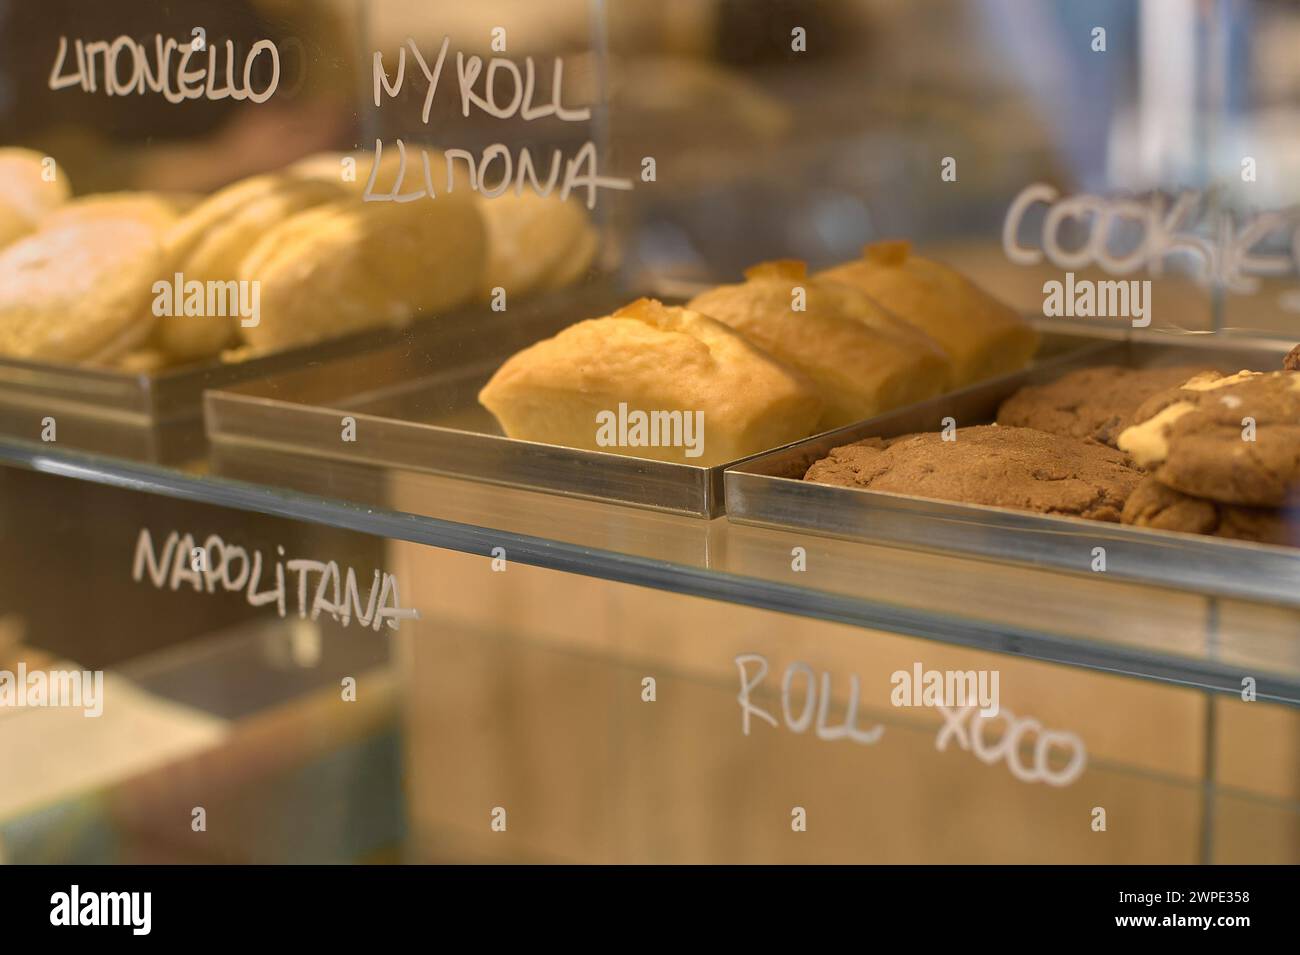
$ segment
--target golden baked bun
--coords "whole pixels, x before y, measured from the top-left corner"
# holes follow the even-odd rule
[[[150,306],[152,284],[162,274],[163,254],[154,229],[143,223],[120,218],[76,223],[34,233],[0,251],[0,354],[37,360],[107,363],[141,343],[149,334],[155,321]]]
[[[243,260],[251,248],[267,233],[297,212],[346,196],[343,187],[322,181],[299,180],[286,176],[264,175],[240,181],[220,190],[193,208],[168,231],[165,240],[170,265],[164,278],[169,280],[179,271],[187,282],[238,281]],[[240,317],[215,315],[191,316],[179,315],[162,317],[155,334],[155,345],[173,361],[195,360],[214,356],[236,340]]]
[[[335,182],[349,187],[357,178],[364,185],[367,166],[363,166],[358,153],[330,152],[321,152],[306,157],[293,163],[284,170],[286,175],[303,180]],[[345,179],[343,161],[350,156],[354,161],[353,171],[355,175],[352,179]]]
[[[865,246],[862,259],[819,272],[818,277],[842,281],[860,289],[892,313],[928,333],[947,351],[954,365],[954,386],[958,387],[1020,369],[1028,363],[1038,346],[1038,333],[1014,310],[998,301],[956,271],[939,263],[912,254],[909,241],[883,241]]]
[[[54,167],[54,176],[47,181],[45,177],[45,156],[38,152],[21,148],[0,148],[0,206],[14,215],[25,219],[33,228],[46,214],[64,203],[71,194],[69,182],[61,167]]]
[[[371,196],[402,195],[417,193],[426,188],[424,157],[428,153],[430,175],[437,195],[441,196],[446,184],[446,170],[444,154],[419,144],[404,145],[400,150],[394,142],[381,146],[379,152],[364,150],[349,152],[325,152],[314,154],[296,162],[284,170],[284,174],[301,180],[333,183],[356,195],[364,195],[369,187]],[[469,178],[464,174],[463,163],[458,165],[455,189],[469,188]],[[379,161],[375,170],[377,154]],[[375,182],[370,184],[372,174]]]
[[[145,345],[125,353],[112,362],[111,366],[119,370],[132,374],[152,375],[163,371],[172,363],[167,355],[156,347]]]
[[[235,182],[213,193],[189,210],[166,235],[165,244],[169,257],[175,260],[184,260],[212,229],[240,210],[244,205],[275,193],[282,189],[288,177],[272,174],[261,174]]]
[[[928,336],[884,311],[866,296],[849,285],[807,277],[804,263],[790,259],[756,265],[746,271],[746,283],[716,287],[693,298],[688,306],[726,324],[769,353],[807,375],[818,388],[824,403],[819,430],[843,426],[900,406],[936,396],[950,386],[951,367],[947,356]],[[803,289],[806,309],[798,312],[794,307],[797,289]]]
[[[76,224],[111,219],[125,219],[151,226],[157,231],[163,232],[178,220],[182,212],[180,202],[186,201],[164,193],[124,191],[89,195],[70,200],[42,217],[38,224],[38,229],[45,230]]]
[[[35,224],[0,196],[0,249],[14,241],[35,230]]]
[[[494,414],[506,434],[512,438],[700,466],[712,466],[795,441],[812,433],[821,412],[820,402],[811,383],[719,322],[690,309],[667,307],[656,301],[642,298],[606,317],[583,321],[510,357],[481,391],[478,400]],[[620,403],[630,412],[702,412],[703,440],[697,456],[681,443],[665,446],[602,444],[598,440],[602,416],[618,415]]]
[[[64,203],[70,195],[70,188],[61,168],[56,168],[54,178],[48,182],[44,177],[44,156],[37,152],[20,148],[0,148],[0,248],[36,230],[39,221],[49,212]]]
[[[579,238],[548,276],[544,276],[538,288],[539,292],[556,290],[572,286],[585,277],[592,267],[600,247],[600,237],[595,227],[588,223],[584,228]]]
[[[480,294],[485,299],[491,297],[494,287],[504,288],[508,300],[538,291],[561,288],[580,279],[589,269],[598,247],[597,236],[582,206],[575,201],[562,201],[556,196],[544,197],[527,190],[521,194],[509,192],[481,202],[488,238],[488,257]]]
[[[404,324],[421,313],[437,313],[466,303],[479,289],[486,252],[485,230],[475,194],[466,186],[438,196],[409,202],[363,201],[353,195],[296,213],[265,233],[243,258],[239,278],[260,281],[260,324],[237,329],[243,341],[259,352],[296,345],[379,326]]]

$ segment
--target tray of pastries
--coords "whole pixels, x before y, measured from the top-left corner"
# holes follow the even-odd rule
[[[585,278],[596,260],[599,233],[580,203],[524,192],[484,199],[465,178],[433,197],[420,192],[424,178],[401,150],[320,154],[202,195],[139,191],[76,196],[51,157],[13,148],[0,149],[0,428],[22,437],[35,437],[46,414],[79,423],[88,441],[99,424],[129,426],[200,420],[203,390],[399,341],[412,326],[551,295]]]
[[[702,517],[718,517],[724,510],[723,471],[737,461],[992,378],[1019,380],[1032,369],[1103,344],[1085,335],[1047,335],[953,270],[913,254],[906,242],[869,245],[861,260],[813,275],[801,261],[783,260],[756,264],[739,281],[712,287],[677,303],[620,294],[615,287],[575,289],[568,299],[440,325],[420,341],[208,394],[208,437],[215,442],[272,445],[293,451],[380,463]],[[352,440],[340,441],[342,419],[354,421]]]
[[[1288,342],[1232,335],[1202,336],[1143,330],[1066,361],[1032,370],[1021,382],[1007,376],[745,461],[725,474],[728,519],[740,523],[803,529],[844,538],[950,551],[1204,592],[1300,603],[1300,373],[1300,348],[1290,351]]]

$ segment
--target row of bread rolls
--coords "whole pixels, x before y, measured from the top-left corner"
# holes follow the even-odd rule
[[[235,359],[378,326],[403,324],[419,314],[436,314],[504,289],[508,301],[574,283],[587,272],[597,252],[597,235],[580,204],[524,192],[483,200],[460,171],[455,189],[418,201],[362,201],[375,157],[368,153],[318,155],[278,173],[253,176],[204,197],[128,191],[73,199],[61,171],[50,178],[45,157],[22,149],[0,150],[0,356],[106,365],[144,372],[222,357]],[[154,315],[154,284],[171,283],[178,272],[184,282],[257,281],[259,321],[246,327],[236,315]],[[388,151],[374,173],[374,194],[390,193],[399,184],[400,153]],[[399,192],[406,195],[423,182],[422,158],[409,159]],[[442,162],[432,155],[431,166],[441,172]]]
[[[860,420],[1027,364],[1037,347],[1037,332],[1019,316],[949,268],[913,255],[905,242],[868,245],[862,259],[810,277],[802,263],[786,259],[749,268],[745,282],[707,290],[680,308],[642,299],[608,316],[580,322],[508,359],[478,396],[509,437],[709,467]],[[598,415],[623,406],[644,412],[703,412],[704,454],[691,458],[676,446],[611,446],[598,442]]]

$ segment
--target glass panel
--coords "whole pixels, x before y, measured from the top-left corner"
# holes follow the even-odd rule
[[[1300,862],[1300,661],[1289,450],[1297,410],[1286,393],[1223,420],[1197,468],[1235,470],[1211,488],[1121,438],[1149,396],[1108,371],[1058,408],[1067,424],[1005,422],[980,432],[1052,434],[1054,452],[1033,451],[1024,495],[996,452],[963,458],[946,496],[924,481],[1014,394],[1101,366],[1277,370],[1297,335],[1294,125],[1300,10],[1276,1],[736,0],[356,0],[0,4],[0,765],[23,767],[0,782],[0,860],[14,862]],[[941,449],[901,491],[864,484],[815,501],[800,478],[835,446],[911,433]],[[1080,476],[1060,473],[1071,454],[1106,458],[1131,481],[1071,509],[1034,498]],[[483,391],[512,357],[548,340],[528,361],[516,419]],[[630,413],[680,414],[680,430],[637,439]],[[965,675],[997,698],[985,716],[951,697]],[[885,270],[891,281],[863,291],[834,266]],[[553,345],[578,321],[602,318],[580,345]],[[1140,480],[1161,506],[1125,508]],[[1276,463],[1282,487],[1247,498]],[[1168,565],[1132,574],[1131,554]]]

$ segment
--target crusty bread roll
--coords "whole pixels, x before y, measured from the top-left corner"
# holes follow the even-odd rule
[[[478,400],[494,414],[508,437],[701,466],[712,466],[795,441],[814,431],[822,405],[811,383],[719,322],[691,310],[666,306],[643,298],[606,317],[583,321],[510,357],[481,391]],[[601,427],[618,415],[622,404],[628,418],[632,412],[702,413],[703,440],[697,450],[686,446],[686,424],[680,442],[655,446],[641,443],[609,444],[609,431],[601,438]]]
[[[46,178],[45,157],[35,151],[19,148],[0,148],[0,248],[35,230],[39,221],[50,211],[64,203],[70,195],[70,188],[61,168],[55,168],[53,178]]]
[[[890,312],[928,333],[950,354],[954,369],[954,386],[959,387],[1024,367],[1038,346],[1038,333],[1019,315],[948,266],[911,254],[910,242],[888,241],[866,245],[861,260],[848,262],[819,273],[818,277],[846,282],[862,290]]]
[[[34,230],[34,222],[18,211],[14,205],[0,197],[0,249]]]
[[[562,201],[556,196],[543,197],[532,192],[508,193],[482,201],[480,208],[485,220],[489,246],[487,264],[482,283],[481,298],[490,298],[495,287],[502,287],[510,300],[538,291],[560,288],[582,277],[590,266],[597,249],[596,233],[583,207],[575,201]]]
[[[544,276],[538,291],[552,291],[569,287],[585,277],[592,267],[600,247],[600,234],[592,224],[587,223],[578,239],[548,275]]]
[[[479,297],[487,300],[497,286],[505,289],[508,300],[568,286],[586,274],[598,250],[598,236],[580,202],[560,199],[558,193],[542,197],[532,190],[509,191],[492,198],[477,197],[487,232],[487,257]],[[375,152],[368,151],[320,153],[299,161],[286,169],[286,174],[304,181],[325,181],[340,184],[354,194],[364,195],[368,187],[373,196],[415,194],[432,186],[440,197],[446,186],[446,159],[443,153],[415,144],[402,149],[392,143],[381,150],[377,169]],[[462,167],[456,167],[456,190],[471,189]],[[426,181],[425,159],[429,165]]]
[[[343,187],[328,182],[297,179],[286,176],[262,175],[240,181],[218,191],[194,207],[165,234],[165,245],[170,259],[165,280],[180,272],[186,282],[237,281],[245,254],[267,233],[291,215],[347,195]],[[164,317],[156,328],[154,345],[175,362],[213,357],[236,340],[240,318],[220,315],[189,316],[184,314]]]
[[[164,371],[171,363],[169,357],[163,352],[155,347],[146,345],[122,354],[110,363],[110,367],[132,374],[143,375],[153,375]]]
[[[407,196],[426,190],[431,180],[437,195],[441,195],[446,183],[446,161],[443,153],[418,144],[397,146],[396,142],[384,147],[381,142],[379,151],[359,150],[351,152],[322,152],[300,160],[285,169],[284,174],[300,180],[329,182],[338,185],[356,195],[363,196],[369,193],[372,201],[379,201],[375,197],[392,195]],[[469,180],[463,168],[456,168],[456,189],[469,188]],[[426,158],[428,162],[428,180],[425,169]]]
[[[42,360],[108,362],[140,344],[149,335],[155,320],[150,308],[151,284],[161,275],[163,259],[156,231],[148,224],[124,219],[102,219],[36,232],[11,244],[0,253],[0,354]]]
[[[825,405],[819,426],[821,430],[847,425],[899,406],[936,396],[949,387],[951,368],[945,352],[923,333],[885,312],[857,289],[841,283],[808,278],[803,262],[783,260],[761,264],[746,271],[746,283],[716,287],[695,297],[688,306],[723,322],[769,353],[807,375],[818,388]],[[805,310],[794,308],[801,289]]]
[[[38,223],[38,229],[44,230],[108,219],[123,219],[143,223],[161,233],[174,224],[183,211],[171,195],[165,193],[125,191],[90,195],[70,200],[42,217]]]
[[[242,259],[239,279],[260,282],[261,323],[237,329],[244,342],[260,352],[298,345],[374,327],[404,324],[420,314],[431,314],[462,305],[479,289],[486,252],[485,230],[475,192],[460,186],[435,198],[408,202],[362,201],[354,195],[300,211],[265,232]]]
[[[52,165],[47,175],[46,157],[36,151],[15,147],[0,148],[0,199],[34,224],[47,213],[65,202],[71,194],[69,183],[61,168]]]

